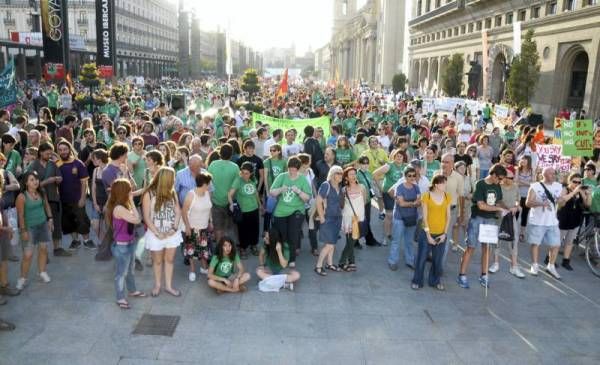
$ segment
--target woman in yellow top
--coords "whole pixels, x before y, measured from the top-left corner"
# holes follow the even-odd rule
[[[440,174],[436,174],[433,178],[428,192],[424,193],[421,200],[423,229],[419,232],[418,247],[418,251],[414,276],[412,281],[411,288],[416,290],[423,287],[425,264],[430,251],[432,254],[432,263],[428,279],[429,286],[434,287],[439,290],[445,290],[444,286],[441,282],[441,278],[443,266],[443,254],[445,250],[446,240],[446,233],[450,224],[451,196],[445,192],[446,181],[446,177]]]

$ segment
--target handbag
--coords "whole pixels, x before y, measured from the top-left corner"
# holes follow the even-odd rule
[[[267,196],[265,206],[265,212],[269,214],[272,214],[276,208],[278,202],[278,198],[272,196],[267,193]],[[272,168],[272,161],[269,160],[269,163],[268,176],[272,183],[274,179],[273,177]]]
[[[234,201],[233,205],[233,210],[228,210],[228,211],[234,222],[234,223],[239,224],[242,222],[243,218],[241,209],[237,201]]]
[[[509,213],[504,216],[502,220],[499,228],[499,232],[498,236],[500,240],[509,241],[509,242],[514,240],[514,222],[513,217],[514,217],[512,213]]]
[[[352,220],[352,229],[351,236],[353,240],[358,240],[360,237],[360,227],[357,214],[356,213],[354,209],[348,194],[347,189],[345,189],[345,193],[346,199],[347,199],[353,213]]]

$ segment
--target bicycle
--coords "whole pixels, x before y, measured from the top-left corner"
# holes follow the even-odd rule
[[[573,244],[583,249],[586,262],[592,273],[598,277],[600,277],[600,214],[596,213],[597,214],[585,214],[584,224],[583,224],[576,237]]]

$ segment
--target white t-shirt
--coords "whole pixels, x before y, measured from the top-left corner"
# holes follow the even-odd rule
[[[473,127],[471,124],[467,123],[460,123],[458,127],[458,137],[457,135],[458,142],[462,142],[469,143],[470,138],[473,131]]]
[[[554,204],[548,199],[544,189],[539,181],[531,185],[530,187],[535,193],[536,197],[535,201],[543,203],[548,202],[549,206],[548,208],[542,207],[542,206],[531,208],[528,217],[528,223],[541,226],[558,226],[558,223],[556,205],[561,194],[563,188],[561,184],[557,182],[553,182],[552,184],[545,184],[546,188],[551,194],[554,200],[555,204]]]
[[[282,154],[283,158],[288,158],[292,156],[296,155],[302,152],[303,149],[301,145],[297,143],[287,144],[287,143],[282,146]]]
[[[264,143],[263,148],[263,156],[266,157],[270,157],[270,148],[273,144],[274,145],[278,143],[272,138],[268,138]]]
[[[388,150],[389,147],[391,143],[389,136],[385,135],[383,136],[379,136],[377,137],[378,141],[382,147],[383,149]]]

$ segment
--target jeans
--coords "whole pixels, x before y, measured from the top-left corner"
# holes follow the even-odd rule
[[[354,246],[357,241],[352,238],[352,234],[346,234],[346,243],[340,257],[340,262],[339,260],[340,265],[353,264],[355,264],[354,247]]]
[[[281,235],[282,240],[289,243],[289,262],[295,262],[296,256],[296,249],[300,248],[302,228],[303,222],[305,217],[303,212],[298,211],[287,217],[273,217],[272,228],[277,229]]]
[[[429,273],[428,282],[429,286],[437,286],[440,282],[442,271],[442,259],[446,244],[445,241],[436,245],[432,245],[428,243],[426,234],[423,230],[419,230],[418,251],[414,276],[412,282],[420,287],[423,287],[425,264],[430,251],[432,254],[432,264]],[[432,237],[436,237],[434,234]]]
[[[133,270],[134,268],[134,260],[135,244],[121,245],[113,244],[111,250],[116,262],[117,268],[115,278],[115,288],[117,301],[125,299],[125,284],[130,294],[136,291],[135,279]]]
[[[454,207],[456,208],[451,209],[450,222],[448,230],[446,233],[446,240],[448,240],[448,238],[452,237],[454,224],[455,225],[457,223],[458,213],[458,207]],[[443,257],[442,261],[444,268],[446,264],[449,247],[449,245],[446,245],[443,256]]]
[[[406,227],[402,219],[398,219],[394,218],[392,230],[392,238],[388,260],[388,264],[394,265],[398,264],[399,260],[400,242],[403,241],[404,245],[404,257],[406,265],[415,266],[415,259],[412,244],[417,225],[410,227]]]

